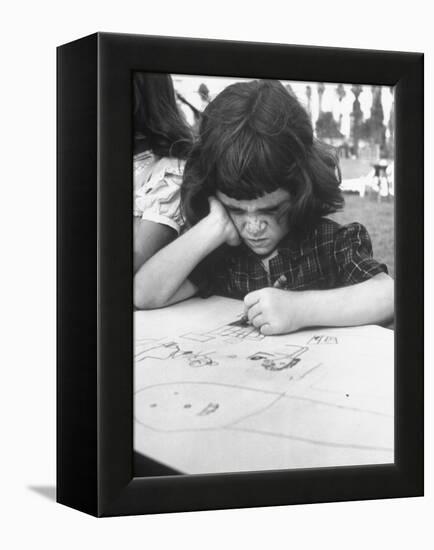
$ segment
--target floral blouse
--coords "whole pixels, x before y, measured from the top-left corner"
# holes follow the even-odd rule
[[[133,213],[135,217],[163,224],[172,228],[179,234],[183,225],[180,209],[180,190],[185,161],[174,158],[156,156],[149,150],[134,156],[133,163],[133,174],[134,190]]]

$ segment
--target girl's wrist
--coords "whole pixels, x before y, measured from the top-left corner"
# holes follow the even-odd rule
[[[308,291],[300,291],[300,308],[298,308],[300,316],[300,320],[302,324],[302,328],[322,324],[317,314],[318,310],[318,300],[320,291],[306,290]]]
[[[293,291],[291,294],[291,302],[290,313],[293,317],[292,322],[297,325],[297,330],[305,328],[314,324],[313,315],[313,305],[314,297],[312,291]]]
[[[204,239],[208,242],[215,248],[219,246],[224,243],[226,238],[225,234],[224,227],[219,219],[214,216],[210,214],[202,219],[198,224],[204,235]]]

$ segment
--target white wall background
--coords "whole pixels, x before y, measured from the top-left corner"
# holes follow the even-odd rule
[[[421,0],[403,3],[391,3],[365,0],[361,3],[333,0],[312,2],[216,0],[212,2],[173,1],[155,2],[125,0],[121,2],[105,1],[34,2],[24,1],[4,4],[0,24],[0,140],[0,189],[1,281],[0,290],[1,332],[0,433],[1,449],[0,545],[4,548],[105,548],[125,547],[193,549],[280,548],[362,549],[428,547],[433,543],[432,420],[432,343],[427,342],[427,404],[426,409],[427,477],[425,498],[166,515],[97,520],[61,506],[30,487],[54,487],[55,473],[55,46],[97,31],[108,31],[333,46],[418,51],[426,52],[426,151],[432,151],[432,91],[434,46],[429,4]],[[426,187],[426,271],[427,335],[432,334],[432,218],[433,194],[429,183]],[[432,158],[427,158],[426,182],[432,182]]]

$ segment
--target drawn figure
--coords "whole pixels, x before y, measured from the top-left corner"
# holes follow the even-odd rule
[[[226,343],[236,343],[241,340],[249,339],[256,340],[261,340],[266,337],[260,333],[257,328],[247,323],[243,317],[241,317],[233,322],[224,325],[210,331],[201,333],[199,332],[192,332],[182,335],[181,338],[199,342],[206,342],[218,338],[224,338]]]
[[[201,367],[215,365],[219,364],[218,363],[212,360],[212,358],[206,355],[192,354],[188,359],[188,363],[190,367],[196,367],[194,368]]]
[[[321,344],[337,344],[338,342],[337,338],[333,336],[323,335],[314,335],[307,343],[307,345],[312,345],[312,344],[316,345]]]
[[[288,358],[281,358],[283,359],[264,360],[263,365],[266,370],[279,371],[285,369],[294,367],[300,360],[299,358],[293,358],[288,362]]]
[[[136,355],[135,360],[139,361],[147,359],[156,359],[161,360],[185,358],[189,367],[199,367],[215,365],[219,364],[211,358],[209,352],[206,354],[193,353],[195,352],[187,350],[182,350],[176,342],[168,342],[166,343],[161,343],[150,348],[142,350]]]
[[[229,324],[225,325],[214,330],[210,334],[224,338],[228,341],[236,341],[248,339],[257,340],[261,340],[266,337],[260,333],[254,326],[250,325],[246,325],[240,320]]]
[[[219,408],[219,404],[217,403],[209,403],[203,410],[198,413],[197,412],[198,416],[203,416],[208,415],[213,413]]]
[[[177,383],[164,383],[146,387],[136,392],[134,401],[135,419],[141,424],[154,430],[163,432],[219,429],[229,426],[254,414],[261,412],[269,407],[282,397],[280,393],[242,387],[233,385],[202,382],[179,382]]]
[[[215,338],[214,337],[206,334],[192,332],[182,335],[181,334],[181,338],[199,342],[206,342],[211,340]]]
[[[180,351],[178,344],[174,342],[169,342],[167,343],[162,343],[147,349],[142,350],[136,355],[135,359],[140,360],[148,358],[163,360],[175,357]]]
[[[300,362],[300,355],[308,350],[306,347],[298,346],[286,346],[293,349],[292,351],[271,353],[269,352],[258,352],[247,358],[254,361],[261,361],[261,365],[264,369],[272,371],[279,371],[292,368]]]

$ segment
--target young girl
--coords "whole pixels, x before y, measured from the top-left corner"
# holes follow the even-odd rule
[[[343,227],[324,217],[342,207],[343,199],[339,188],[340,176],[336,159],[325,145],[314,140],[311,122],[296,98],[277,81],[254,81],[232,85],[225,89],[205,110],[200,128],[200,136],[186,165],[182,190],[183,209],[191,228],[148,261],[135,276],[135,305],[140,308],[161,307],[187,298],[199,292],[203,295],[214,293],[244,300],[245,317],[265,335],[290,332],[307,326],[328,325],[340,326],[387,322],[393,314],[393,281],[387,274],[387,268],[373,259],[370,238],[365,228],[357,222]]]
[[[134,268],[135,272],[151,255],[176,237],[182,225],[179,205],[180,199],[180,188],[185,161],[192,144],[192,136],[191,131],[178,110],[171,77],[166,74],[156,74],[136,73],[133,80],[134,92],[134,157],[133,161],[134,183]]]

